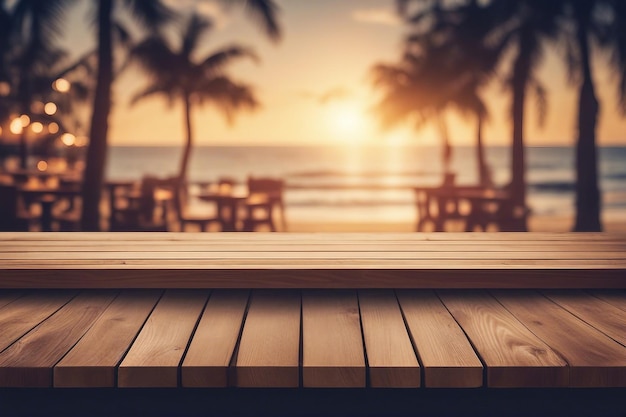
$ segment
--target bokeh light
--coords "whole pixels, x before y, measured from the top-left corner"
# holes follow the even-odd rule
[[[73,146],[76,142],[76,136],[70,133],[66,133],[61,136],[61,140],[65,146]]]
[[[70,82],[68,80],[62,78],[56,79],[53,84],[53,88],[57,91],[63,93],[67,92],[70,90],[71,86]]]
[[[53,122],[48,125],[48,129],[49,133],[54,134],[58,133],[59,131],[59,125],[55,122]]]
[[[16,118],[11,121],[10,125],[10,129],[11,133],[16,134],[16,135],[21,134],[23,130],[23,126],[21,121],[20,118]]]
[[[48,168],[48,164],[46,161],[42,160],[39,160],[37,164],[37,169],[42,172],[47,170]]]
[[[56,104],[52,102],[49,102],[45,104],[44,108],[44,112],[48,115],[54,115],[57,111],[57,106]]]
[[[31,128],[34,133],[41,133],[43,130],[43,124],[39,122],[35,122],[31,124]]]
[[[31,120],[29,116],[25,114],[22,114],[19,119],[21,124],[23,128],[27,127],[30,123]]]

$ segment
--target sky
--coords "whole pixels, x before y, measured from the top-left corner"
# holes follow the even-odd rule
[[[260,63],[242,60],[228,66],[228,74],[237,81],[252,85],[262,106],[253,112],[241,112],[230,126],[212,105],[195,109],[192,118],[198,145],[291,145],[326,144],[345,145],[374,144],[438,144],[439,136],[435,128],[427,125],[417,130],[409,124],[391,131],[382,131],[372,110],[381,94],[371,84],[371,68],[379,62],[394,63],[401,55],[403,38],[408,29],[395,15],[394,0],[276,0],[280,8],[279,19],[283,29],[283,39],[277,43],[271,42],[257,25],[241,9],[226,9],[213,0],[169,0],[170,4],[185,13],[195,10],[212,18],[215,25],[198,50],[198,59],[226,46],[240,44],[252,47],[260,58]],[[130,97],[144,86],[146,81],[138,70],[131,68],[119,76],[114,87],[114,108],[110,118],[110,143],[114,145],[178,145],[184,141],[184,116],[181,104],[168,105],[164,99],[149,99],[130,106]],[[531,145],[572,145],[576,136],[577,90],[569,84],[558,51],[551,48],[539,70],[539,78],[548,88],[548,112],[544,126],[540,128],[532,96],[528,101],[526,124],[526,144]],[[615,88],[616,82],[606,70],[602,56],[597,56],[594,67],[599,96],[602,106],[597,139],[601,145],[626,144],[626,119],[616,111]],[[483,93],[490,110],[490,119],[484,133],[487,145],[506,145],[510,143],[510,92],[497,80]],[[95,46],[88,10],[91,2],[81,0],[71,15],[64,42],[77,54]],[[470,145],[475,141],[473,120],[451,113],[447,116],[452,144]]]

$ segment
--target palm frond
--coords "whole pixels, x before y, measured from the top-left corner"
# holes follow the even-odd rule
[[[259,107],[260,103],[257,100],[251,87],[244,84],[237,83],[225,76],[221,76],[206,80],[202,83],[198,85],[194,92],[194,96],[199,103],[203,104],[208,101],[213,103],[222,113],[229,124],[233,123],[236,112],[240,110],[253,110]]]
[[[254,20],[260,25],[271,40],[275,42],[279,41],[282,36],[282,30],[278,22],[278,16],[280,9],[274,0],[220,0],[225,4],[230,6],[235,5],[242,5],[253,20]]]
[[[202,16],[194,12],[186,23],[182,38],[183,40],[181,49],[181,53],[186,57],[190,57],[201,39],[213,26],[213,22],[209,19]]]
[[[155,96],[156,95],[163,95],[171,101],[173,98],[171,92],[167,91],[166,90],[163,85],[156,84],[152,84],[147,87],[141,90],[132,96],[130,103],[131,106],[136,104],[140,101],[146,98]]]
[[[149,74],[156,78],[164,78],[169,74],[175,76],[176,73],[181,71],[180,65],[180,61],[177,54],[171,49],[167,41],[161,35],[155,34],[150,36],[138,44],[130,51],[129,58],[129,63],[136,63]]]
[[[153,31],[158,31],[163,25],[172,21],[178,17],[174,10],[167,6],[165,2],[161,0],[124,0],[124,3],[138,23],[144,27]]]
[[[200,65],[208,74],[213,75],[221,71],[223,67],[229,63],[234,59],[243,58],[250,58],[255,62],[259,62],[259,58],[253,50],[249,48],[237,45],[232,45],[234,46],[227,47],[216,52],[207,57]]]
[[[22,32],[28,30],[33,41],[41,44],[45,47],[50,45],[59,38],[62,32],[63,28],[65,13],[75,0],[18,0],[13,10],[13,14],[16,24],[16,29]]]

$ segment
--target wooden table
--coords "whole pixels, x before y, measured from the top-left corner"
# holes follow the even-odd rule
[[[54,205],[61,200],[65,199],[70,201],[70,206],[73,206],[73,199],[81,196],[81,188],[79,183],[76,183],[63,186],[50,186],[38,184],[37,185],[27,184],[18,188],[18,191],[23,197],[28,206],[33,203],[38,203],[41,207],[41,212],[40,221],[41,231],[46,231],[48,232],[52,230],[53,213],[52,212]]]
[[[216,203],[218,215],[222,225],[222,231],[227,232],[233,232],[242,230],[238,225],[239,221],[238,214],[240,206],[247,201],[250,196],[246,187],[236,186],[232,186],[228,184],[216,185],[218,184],[212,184],[196,195],[197,199],[207,202],[212,202]]]
[[[433,223],[434,231],[439,232],[445,231],[445,224],[451,220],[461,220],[465,222],[465,231],[473,231],[476,226],[480,226],[485,231],[489,223],[494,223],[498,226],[500,209],[511,202],[511,196],[506,192],[499,189],[486,189],[482,187],[468,186],[453,186],[451,187],[415,187],[414,191],[416,195],[418,212],[417,231],[421,232],[425,231],[425,226],[429,223]]]
[[[265,410],[275,415],[340,412],[334,415],[397,414],[408,405],[444,415],[540,415],[548,409],[550,415],[623,415],[626,380],[626,234],[313,234],[51,233],[45,234],[1,233],[0,246],[0,387],[46,387],[62,399],[72,399],[70,392],[55,387],[109,387],[109,391],[80,390],[73,395],[92,399],[109,411],[103,397],[120,406],[154,389],[144,404],[166,404],[165,398],[205,405],[208,397],[223,414],[248,415]],[[136,387],[144,391],[110,391],[114,387]],[[254,401],[255,408],[244,414],[246,401]],[[40,391],[27,391],[32,396],[42,395]]]

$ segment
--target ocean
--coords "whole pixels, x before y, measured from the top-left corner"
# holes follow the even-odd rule
[[[191,181],[215,181],[221,177],[228,177],[244,183],[248,176],[270,176],[283,178],[289,186],[284,194],[288,219],[299,221],[358,222],[415,222],[416,214],[413,192],[407,187],[441,183],[442,169],[439,147],[409,146],[265,146],[250,147],[228,146],[194,147],[188,175]],[[574,149],[569,147],[529,147],[526,154],[527,164],[528,204],[533,213],[541,215],[571,215],[574,211],[574,184],[575,178]],[[125,147],[115,146],[110,148],[107,169],[107,179],[138,179],[145,175],[169,176],[177,173],[182,146],[154,147]],[[603,199],[603,219],[626,219],[626,147],[604,147],[599,150],[600,182]],[[477,182],[475,147],[454,147],[452,170],[457,173],[456,182],[460,184],[472,184]],[[508,147],[487,147],[486,156],[495,184],[505,185],[510,180],[510,151]],[[338,186],[360,186],[373,185],[379,189],[333,189]]]

